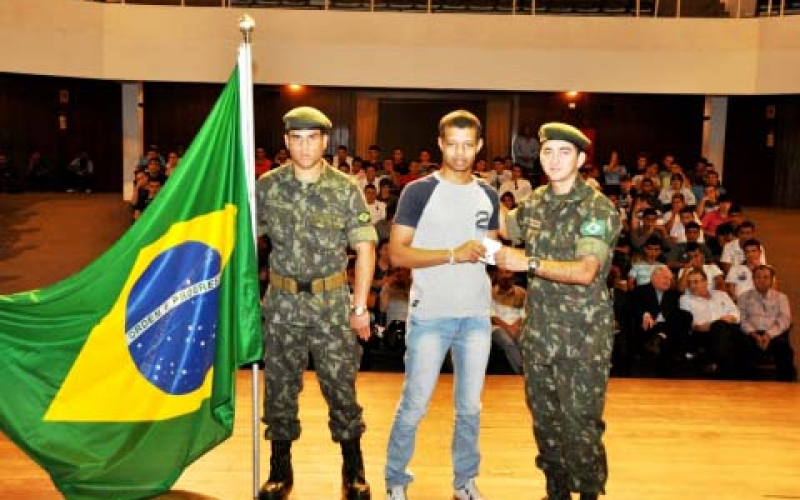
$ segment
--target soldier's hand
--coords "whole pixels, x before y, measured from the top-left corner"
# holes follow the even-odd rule
[[[500,268],[516,272],[523,272],[528,270],[528,259],[523,250],[505,246],[504,246],[494,254],[496,265]]]
[[[466,262],[475,263],[485,256],[486,249],[482,242],[475,240],[469,240],[464,243],[453,250],[454,254],[454,260],[459,263]]]
[[[355,331],[359,338],[363,340],[368,340],[371,334],[370,321],[370,314],[364,314],[360,315],[350,314],[350,324],[351,328]]]

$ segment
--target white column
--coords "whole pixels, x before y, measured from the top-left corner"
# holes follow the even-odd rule
[[[124,200],[130,200],[133,192],[134,168],[143,153],[143,87],[141,82],[122,82],[122,147],[123,151],[122,166],[122,176],[123,182],[122,191]]]
[[[708,159],[713,164],[720,175],[720,179],[723,179],[724,166],[723,162],[724,156],[726,129],[728,98],[719,96],[706,96],[705,100],[702,145],[702,155]]]

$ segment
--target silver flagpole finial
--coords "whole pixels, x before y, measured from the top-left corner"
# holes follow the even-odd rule
[[[245,14],[240,17],[239,22],[239,28],[243,35],[245,43],[251,43],[251,36],[253,31],[255,27],[255,22],[251,16]]]

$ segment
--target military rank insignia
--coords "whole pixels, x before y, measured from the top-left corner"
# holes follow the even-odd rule
[[[606,223],[601,220],[591,220],[583,223],[580,228],[580,232],[581,236],[602,237],[606,234],[607,230]]]
[[[371,218],[370,213],[365,211],[364,212],[360,212],[357,217],[358,221],[363,223],[367,223],[370,222]]]

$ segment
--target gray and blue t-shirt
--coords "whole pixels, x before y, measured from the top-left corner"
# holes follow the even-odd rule
[[[447,249],[454,248],[471,239],[482,240],[490,230],[498,230],[498,212],[499,200],[496,190],[477,178],[468,184],[456,184],[443,179],[437,172],[411,183],[405,187],[400,197],[394,223],[415,228],[412,247],[427,249]],[[410,297],[410,315],[420,318],[489,316],[491,300],[491,285],[483,263],[460,263],[454,265],[446,264],[422,268],[412,269],[413,282]]]

